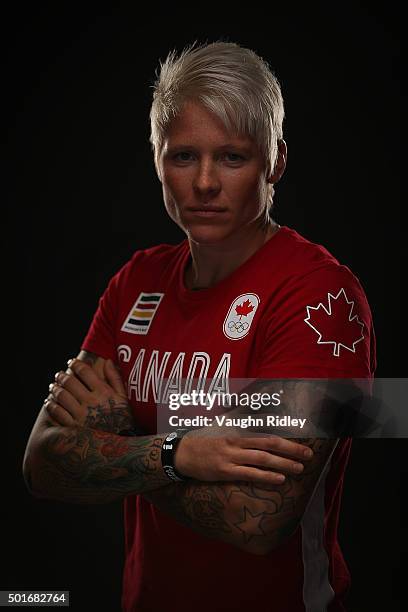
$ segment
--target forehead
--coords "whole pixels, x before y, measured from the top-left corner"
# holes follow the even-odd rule
[[[180,144],[204,144],[220,146],[229,143],[237,146],[256,147],[255,141],[247,135],[241,134],[228,130],[220,118],[198,102],[189,100],[185,102],[177,116],[173,118],[166,130],[164,136],[164,147],[173,146]]]

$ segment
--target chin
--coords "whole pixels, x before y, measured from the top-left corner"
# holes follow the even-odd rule
[[[226,230],[226,228],[219,228],[211,226],[200,226],[202,227],[186,228],[184,230],[190,240],[196,243],[209,245],[212,244],[217,244],[230,237],[232,232]]]

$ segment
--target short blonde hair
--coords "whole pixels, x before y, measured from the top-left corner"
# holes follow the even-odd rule
[[[257,143],[264,158],[267,177],[273,172],[278,154],[278,141],[283,138],[284,103],[279,82],[265,61],[253,51],[231,42],[218,41],[213,43],[197,45],[197,41],[182,51],[178,57],[176,50],[171,50],[164,63],[160,63],[160,72],[156,71],[156,80],[153,86],[153,100],[150,113],[151,130],[150,141],[152,146],[156,170],[162,149],[167,126],[179,112],[186,99],[193,99],[198,101],[220,118],[228,130],[251,137]]]

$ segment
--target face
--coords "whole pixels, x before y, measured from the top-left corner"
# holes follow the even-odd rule
[[[198,243],[207,244],[218,243],[222,241],[242,240],[249,231],[259,227],[261,219],[266,215],[268,181],[265,172],[263,158],[256,144],[250,138],[231,135],[217,117],[205,108],[197,103],[189,101],[185,103],[181,112],[171,123],[165,135],[164,144],[158,165],[158,169],[163,189],[164,202],[169,215],[186,233],[188,238]]]

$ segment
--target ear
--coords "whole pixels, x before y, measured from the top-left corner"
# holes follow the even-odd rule
[[[272,184],[277,183],[280,179],[284,172],[286,167],[287,153],[287,146],[285,141],[282,139],[278,141],[278,152],[277,159],[275,163],[275,168],[273,173],[268,177],[267,182]]]

